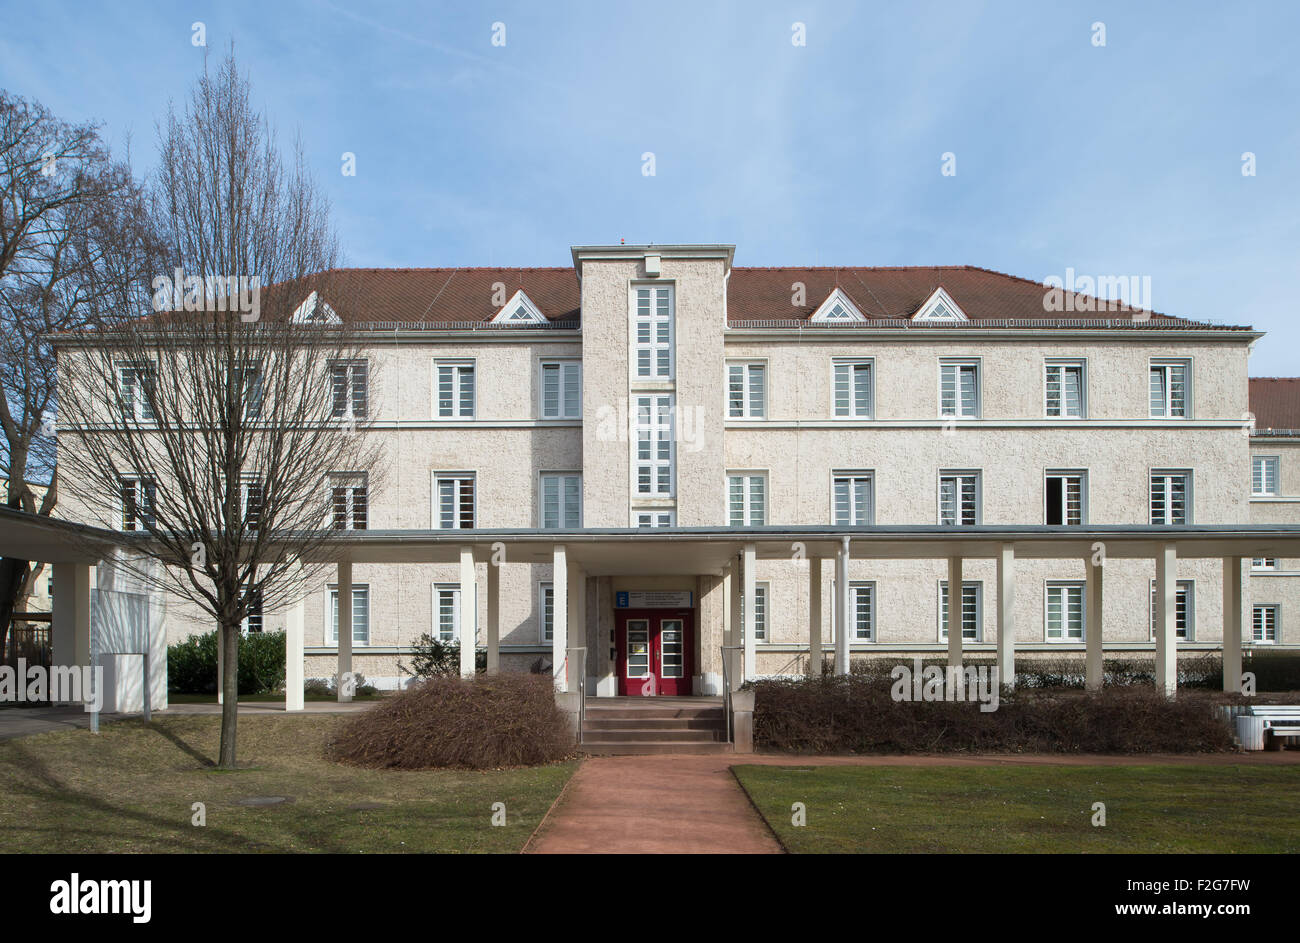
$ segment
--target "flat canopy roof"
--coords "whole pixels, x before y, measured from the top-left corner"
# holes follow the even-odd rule
[[[109,555],[112,549],[125,535],[102,529],[28,513],[0,505],[0,556],[47,563],[76,563],[93,564]]]

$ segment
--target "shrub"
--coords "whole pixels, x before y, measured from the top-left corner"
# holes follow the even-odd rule
[[[304,695],[310,695],[326,697],[337,697],[337,690],[338,676],[336,672],[328,678],[308,678],[304,683]],[[359,672],[352,672],[355,682],[354,697],[371,697],[379,694],[379,689],[365,680],[364,675]]]
[[[249,633],[241,638],[239,647],[238,690],[239,695],[269,694],[283,690],[286,660],[285,636],[283,632]],[[214,630],[171,645],[168,649],[168,687],[171,692],[193,694],[216,694],[218,686],[218,632]]]
[[[1151,687],[1133,686],[1098,692],[1020,690],[1003,696],[996,711],[982,712],[975,702],[898,702],[891,699],[888,674],[865,674],[804,680],[755,682],[755,743],[763,748],[784,752],[851,753],[994,752],[1129,753],[1160,752],[1183,753],[1231,750],[1231,732],[1216,712],[1214,696],[1198,692],[1185,692],[1172,702]]]
[[[458,640],[447,642],[434,638],[430,633],[424,633],[415,641],[411,667],[409,668],[399,661],[398,668],[401,673],[411,675],[418,680],[426,680],[435,677],[460,675],[460,645]],[[475,650],[475,663],[476,671],[486,671],[486,650]]]
[[[371,768],[422,769],[443,767],[481,769],[542,764],[561,759],[576,748],[567,717],[556,705],[553,679],[529,674],[479,675],[472,679],[438,676],[421,682],[385,700],[348,723],[326,750],[335,761]]]

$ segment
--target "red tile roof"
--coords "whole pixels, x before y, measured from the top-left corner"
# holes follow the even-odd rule
[[[1271,429],[1300,430],[1300,377],[1252,377],[1249,381],[1249,404],[1251,413],[1255,416],[1255,429],[1259,431]]]

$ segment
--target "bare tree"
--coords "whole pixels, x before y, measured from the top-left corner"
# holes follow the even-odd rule
[[[123,267],[123,260],[108,257],[135,245],[129,236],[142,194],[125,163],[112,161],[94,125],[61,122],[38,103],[29,102],[0,90],[0,433],[0,467],[8,506],[43,515],[51,515],[59,495],[52,424],[57,402],[51,334],[93,324],[105,312],[102,272]],[[24,609],[43,564],[9,557],[0,561],[0,652],[4,649],[14,611]],[[40,494],[35,482],[48,483]]]
[[[319,194],[299,151],[286,169],[270,129],[249,104],[249,86],[230,56],[215,75],[201,76],[182,115],[172,111],[159,134],[159,170],[151,185],[153,216],[164,252],[149,283],[119,280],[123,310],[140,311],[147,297],[153,311],[59,339],[60,414],[59,450],[64,494],[80,506],[84,518],[137,533],[131,566],[139,579],[187,599],[216,620],[224,662],[220,766],[235,766],[238,647],[243,619],[258,607],[277,608],[298,598],[320,571],[299,562],[318,555],[331,527],[363,525],[369,490],[378,486],[378,450],[366,429],[369,377],[350,325],[355,307],[345,273],[333,271],[337,253],[326,201]]]

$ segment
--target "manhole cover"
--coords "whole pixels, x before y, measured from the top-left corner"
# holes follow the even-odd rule
[[[269,806],[287,803],[292,801],[291,797],[281,796],[261,796],[259,797],[251,797],[239,800],[237,804],[244,806],[258,807]]]

